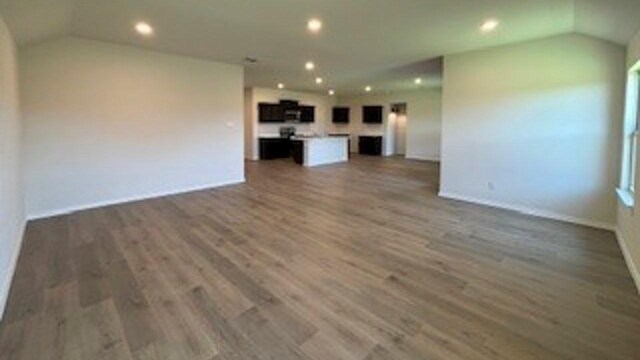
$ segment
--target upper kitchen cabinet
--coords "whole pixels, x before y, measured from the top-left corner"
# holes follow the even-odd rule
[[[345,124],[350,122],[350,108],[348,107],[335,107],[333,108],[332,121],[334,123],[345,123]]]
[[[285,111],[284,107],[280,104],[262,103],[258,103],[258,119],[260,123],[281,123],[285,121]]]
[[[307,123],[313,123],[315,120],[315,107],[313,106],[307,106],[301,105],[303,106],[299,106],[300,114],[300,122]]]
[[[363,117],[362,119],[363,123],[372,124],[383,124],[383,112],[384,106],[363,106]]]

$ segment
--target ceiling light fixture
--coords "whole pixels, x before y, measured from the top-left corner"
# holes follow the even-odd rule
[[[282,83],[278,83],[277,85],[278,89],[284,89],[285,85]]]
[[[314,70],[315,68],[315,64],[311,61],[307,61],[305,64],[305,69],[309,71]]]
[[[332,89],[331,88],[328,92],[329,95],[331,96],[335,95],[335,91]]]
[[[484,33],[488,33],[493,31],[497,29],[499,25],[499,21],[495,19],[488,19],[481,25],[480,30]]]
[[[321,84],[323,83],[323,79],[321,77],[317,77],[315,80],[316,85],[317,84]]]
[[[135,30],[140,34],[144,36],[149,36],[153,35],[154,31],[152,26],[147,23],[143,22],[139,22],[135,24]]]
[[[418,77],[418,78],[415,79],[414,82],[417,86],[418,85],[422,84],[422,79]]]
[[[322,23],[319,19],[313,18],[308,21],[307,26],[310,31],[315,33],[319,32],[322,28],[323,24]]]
[[[367,92],[371,92],[372,91],[372,87],[370,86],[366,86],[364,90]]]

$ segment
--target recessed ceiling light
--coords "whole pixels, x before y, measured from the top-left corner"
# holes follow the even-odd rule
[[[284,89],[285,85],[282,83],[278,83],[277,85],[278,89]]]
[[[311,70],[315,69],[315,64],[311,61],[307,61],[305,64],[305,69],[311,71]]]
[[[364,90],[367,92],[371,92],[372,91],[372,87],[370,86],[366,86]]]
[[[328,94],[332,96],[335,95],[335,91],[332,89],[328,91]]]
[[[496,30],[499,25],[499,21],[495,19],[488,19],[481,25],[480,30],[484,33],[488,33],[493,31]]]
[[[323,79],[321,77],[317,77],[315,80],[316,85],[317,84],[321,84],[323,83]]]
[[[422,79],[418,77],[418,78],[415,79],[414,82],[417,86],[418,85],[422,84]]]
[[[144,36],[148,36],[152,35],[154,31],[152,26],[147,23],[143,22],[139,22],[135,24],[135,30],[140,34]]]
[[[322,28],[322,21],[318,20],[320,19],[313,18],[309,20],[307,26],[310,31],[315,33],[319,32]]]

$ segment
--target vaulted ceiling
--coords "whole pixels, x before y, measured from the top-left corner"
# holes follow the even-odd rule
[[[577,32],[625,45],[640,25],[640,0],[0,0],[0,12],[21,47],[69,35],[124,44],[229,63],[246,65],[246,84],[273,87],[279,82],[285,83],[288,88],[319,91],[334,87],[339,93],[360,91],[364,85],[371,85],[378,90],[396,90],[416,87],[411,80],[418,76],[425,78],[426,86],[439,83],[440,62],[428,60],[449,54],[566,33]],[[155,27],[155,35],[145,39],[133,31],[133,24],[142,19]],[[482,34],[479,30],[480,23],[489,18],[499,19],[500,27],[494,33]],[[310,17],[321,18],[325,26],[319,34],[310,34],[305,27]],[[312,59],[318,67],[312,74],[304,70],[304,62]],[[326,81],[320,86],[313,82],[314,76],[322,76]],[[246,56],[258,59],[256,64],[243,64]]]

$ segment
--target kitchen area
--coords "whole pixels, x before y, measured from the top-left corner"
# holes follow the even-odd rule
[[[351,153],[356,153],[381,156],[383,152],[383,106],[367,106],[360,109],[352,109],[347,106],[340,106],[334,96],[311,93],[261,88],[246,88],[245,93],[245,152],[247,159],[263,161],[278,159],[290,159],[294,163],[307,167],[348,162]],[[362,111],[363,115],[367,114],[367,121],[358,132],[354,131],[353,115],[354,111]]]
[[[259,146],[260,160],[268,160],[282,158],[292,158],[295,163],[308,167],[349,161],[349,135],[331,134],[327,135],[311,133],[303,133],[297,134],[295,126],[281,126],[279,130],[279,134],[263,134],[258,138]]]
[[[310,125],[316,122],[316,106],[303,103],[297,100],[281,99],[276,103],[258,102],[258,123],[263,124],[278,124],[278,133],[263,133],[258,136],[260,160],[266,160],[291,157],[297,164],[308,167],[349,161],[349,134],[329,134],[314,127],[309,126],[308,130],[299,132],[296,125]]]

